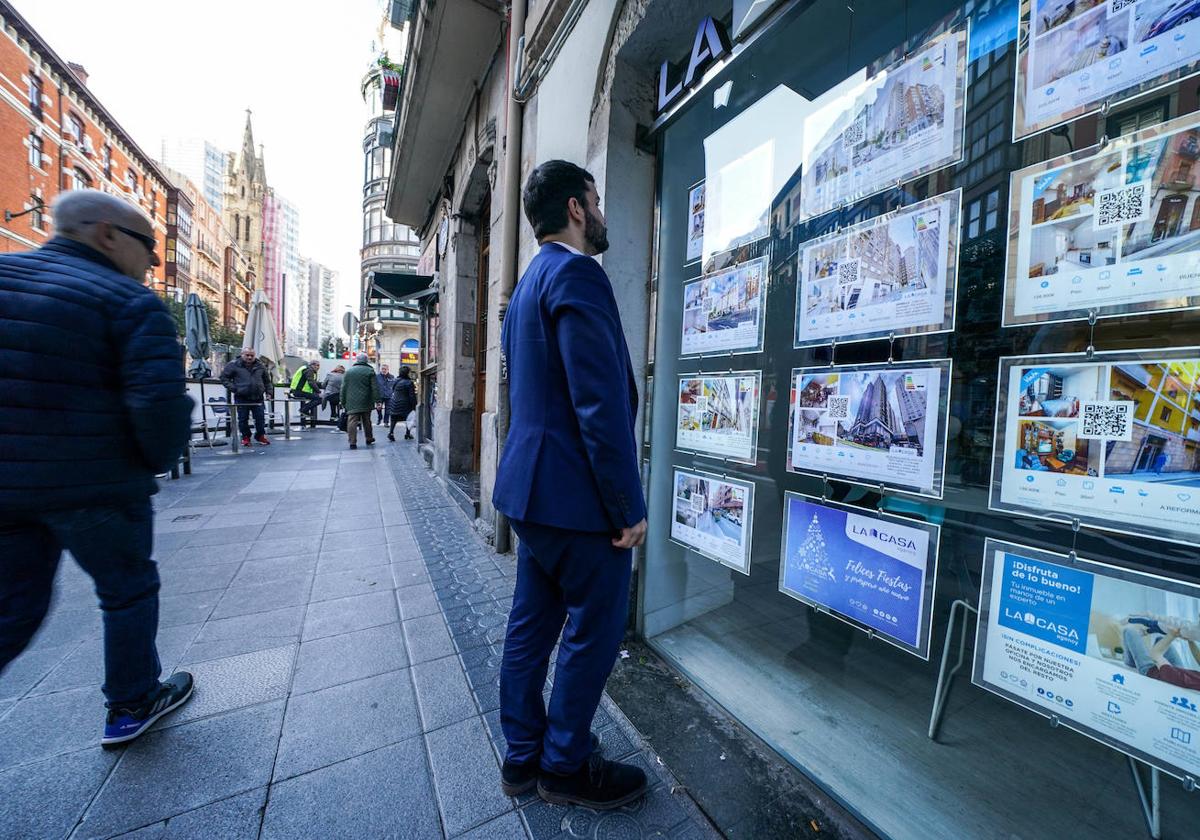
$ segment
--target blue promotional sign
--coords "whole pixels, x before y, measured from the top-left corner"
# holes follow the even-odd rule
[[[789,492],[785,504],[785,521],[780,574],[780,591],[875,633],[911,652],[928,659],[929,628],[939,531],[938,526],[832,503],[823,503]]]
[[[1033,559],[1005,554],[1001,582],[999,624],[1080,653],[1085,652],[1094,576],[1054,564],[1041,563]]]

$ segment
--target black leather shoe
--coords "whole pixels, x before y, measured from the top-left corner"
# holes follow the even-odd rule
[[[539,771],[539,760],[524,764],[518,764],[505,760],[501,769],[501,789],[506,796],[515,797],[532,789],[536,785]],[[593,731],[590,735],[592,753],[597,754],[600,749],[600,739]]]
[[[539,774],[537,788],[540,797],[551,804],[566,805],[578,805],[596,810],[609,810],[634,802],[644,794],[647,788],[646,774],[637,766],[608,761],[597,752],[592,754],[582,767],[573,774],[565,776],[544,771]]]

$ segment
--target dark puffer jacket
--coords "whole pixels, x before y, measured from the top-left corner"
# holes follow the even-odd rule
[[[234,396],[237,403],[263,403],[265,394],[272,392],[273,388],[270,376],[262,362],[258,358],[248,367],[239,357],[228,363],[222,371],[220,378],[222,383]]]
[[[36,251],[0,255],[0,514],[25,510],[68,509],[134,501],[156,493],[155,473],[164,471],[180,456],[189,434],[192,401],[185,393],[182,358],[174,322],[161,300],[147,287],[121,274],[104,256],[84,245],[58,236]]]
[[[415,385],[411,379],[406,377],[397,377],[393,392],[388,405],[388,414],[403,421],[417,406]]]

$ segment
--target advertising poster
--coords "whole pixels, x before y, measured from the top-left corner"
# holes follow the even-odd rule
[[[763,338],[765,285],[768,258],[762,257],[734,265],[683,284],[683,318],[681,356],[728,352],[756,352],[761,350]]]
[[[756,458],[758,411],[761,371],[743,373],[682,375],[679,380],[676,447],[682,449],[753,464]]]
[[[945,442],[951,361],[947,359],[910,365],[867,365],[793,369],[788,470],[828,476],[856,483],[880,485],[907,492],[942,498]]]
[[[1057,717],[1063,724],[1176,777],[1200,776],[1200,587],[1079,558],[1071,562],[1067,556],[988,538],[986,542],[973,679],[976,684],[1041,715]]]
[[[899,336],[953,330],[961,190],[954,190],[804,244],[799,253],[795,347],[862,340],[895,334]]]
[[[1060,521],[1073,519],[1098,528],[1200,544],[1200,347],[1180,350],[1148,350],[1107,353],[1001,358],[991,507]]]
[[[687,230],[687,250],[686,257],[688,263],[697,260],[702,256],[704,238],[705,194],[705,182],[701,182],[689,190],[688,203],[689,212]]]
[[[1105,102],[1113,105],[1196,73],[1200,59],[1200,10],[1192,0],[1022,0],[1014,117],[1014,141],[1100,109]]]
[[[671,531],[672,539],[743,574],[749,575],[753,513],[754,484],[706,474],[676,469],[674,473],[674,514]]]
[[[1192,115],[1126,136],[1102,148],[1094,147],[1013,173],[1010,234],[1003,321],[1005,326],[1084,319],[1093,311],[1100,317],[1200,307],[1200,180],[1200,122]]]
[[[805,217],[815,216],[958,161],[962,156],[967,30],[961,29],[937,37],[902,61],[868,76],[865,68],[818,99],[804,123],[800,212]]]
[[[806,115],[811,111],[812,102],[784,85],[779,85],[704,139],[704,205],[702,252],[704,271],[712,270],[715,256],[764,239],[770,235],[770,214],[773,199],[801,164],[801,135]]]
[[[784,530],[779,588],[784,594],[826,610],[927,660],[929,655],[930,625],[939,538],[938,526],[841,505],[789,492],[785,497]]]

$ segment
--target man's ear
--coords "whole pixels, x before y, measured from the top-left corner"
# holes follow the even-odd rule
[[[586,223],[586,211],[584,205],[575,197],[573,196],[568,199],[568,211],[569,217],[581,223]]]

